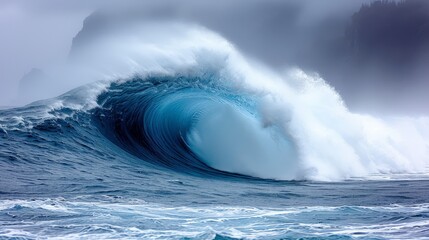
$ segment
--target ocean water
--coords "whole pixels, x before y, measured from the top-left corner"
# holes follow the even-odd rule
[[[86,61],[89,54],[100,61],[108,59],[108,73],[79,83],[80,87],[74,88],[59,96],[20,107],[0,110],[0,239],[112,239],[116,238],[133,239],[429,239],[429,207],[428,148],[429,120],[425,117],[378,117],[350,112],[337,92],[318,77],[295,68],[281,75],[248,60],[224,39],[204,29],[175,26],[176,39],[144,38],[132,30],[132,41],[127,44],[116,36],[105,44],[97,43],[84,51]],[[63,71],[56,77],[65,81],[78,75]],[[93,53],[114,54],[105,57]]]

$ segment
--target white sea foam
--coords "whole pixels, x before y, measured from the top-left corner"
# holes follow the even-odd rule
[[[346,206],[334,207],[318,206],[275,208],[241,207],[236,206],[178,207],[149,203],[140,200],[115,202],[101,201],[87,201],[56,199],[36,199],[32,200],[0,200],[0,212],[14,217],[3,221],[4,225],[0,227],[0,237],[17,237],[38,238],[42,233],[44,237],[51,239],[91,239],[95,238],[112,239],[119,238],[136,239],[140,238],[161,239],[181,239],[185,238],[206,239],[214,239],[215,234],[240,239],[280,238],[313,237],[343,236],[352,237],[375,237],[405,239],[425,239],[425,230],[429,225],[429,221],[418,217],[411,219],[402,218],[395,221],[383,222],[388,217],[393,219],[399,215],[404,216],[412,216],[420,214],[426,214],[428,210],[428,204],[406,205],[392,205],[368,207],[360,206]],[[31,216],[40,221],[22,220],[20,218]],[[375,222],[367,222],[368,217],[378,220]],[[349,224],[350,217],[355,220]],[[20,216],[20,211],[24,211],[24,215]]]

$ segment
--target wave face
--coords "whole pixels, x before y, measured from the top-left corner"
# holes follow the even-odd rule
[[[54,79],[63,79],[69,87],[76,78],[81,86],[55,98],[38,101],[24,107],[0,110],[0,236],[36,238],[42,234],[71,238],[104,238],[111,236],[122,238],[194,238],[198,239],[261,238],[269,235],[273,238],[324,237],[333,239],[402,237],[416,239],[427,235],[427,226],[429,182],[427,177],[429,122],[427,117],[415,118],[406,117],[384,118],[349,112],[338,93],[317,76],[293,68],[280,74],[244,57],[223,38],[205,29],[195,26],[149,24],[106,36],[82,49],[80,64],[60,71]]]
[[[228,175],[234,175],[229,173],[265,178],[280,177],[288,177],[292,179],[296,170],[297,153],[292,141],[281,136],[274,137],[275,132],[267,130],[260,126],[253,101],[250,97],[239,95],[232,90],[214,84],[219,76],[208,74],[200,77],[196,76],[190,77],[149,77],[145,79],[135,78],[126,82],[112,84],[107,91],[99,96],[98,100],[101,106],[93,115],[99,122],[99,127],[106,137],[119,145],[127,151],[148,162],[191,174]],[[286,166],[286,169],[276,170],[278,165]]]

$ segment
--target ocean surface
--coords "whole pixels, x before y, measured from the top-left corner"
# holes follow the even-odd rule
[[[124,41],[109,41],[108,51],[94,51],[98,53],[121,53],[120,64],[110,62],[110,78],[97,77],[57,97],[37,101],[25,106],[0,110],[0,239],[312,239],[429,239],[429,201],[428,152],[429,118],[395,117],[385,118],[349,112],[338,93],[320,78],[297,69],[280,74],[250,62],[218,35],[199,29],[179,28],[181,35],[158,46],[159,38],[132,42],[119,49],[116,45]],[[64,73],[57,78],[66,80],[69,75]],[[98,60],[119,58],[96,56]]]

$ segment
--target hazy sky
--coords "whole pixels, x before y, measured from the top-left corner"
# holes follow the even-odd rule
[[[94,1],[78,0],[71,1],[61,0],[1,0],[0,5],[0,32],[1,36],[0,49],[0,105],[6,105],[13,104],[17,96],[18,84],[22,76],[34,67],[42,69],[54,63],[65,62],[74,36],[78,33],[82,26],[84,19],[93,12],[100,9],[106,9],[126,15],[127,9],[132,9],[134,13],[142,14],[146,18],[150,19],[165,18],[178,19],[197,22],[219,32],[234,43],[239,48],[261,59],[269,64],[276,65],[286,64],[288,59],[293,59],[292,55],[297,54],[291,50],[300,48],[293,45],[305,40],[301,37],[296,37],[298,31],[307,31],[305,26],[318,24],[326,20],[349,16],[353,11],[357,11],[364,0],[355,1],[333,0],[326,1],[314,0],[303,0],[289,1],[273,0],[269,1],[255,0],[228,1],[224,0],[210,1],[122,1],[112,1],[98,0]],[[282,54],[272,46],[285,48]],[[289,52],[291,56],[284,56],[284,51]],[[286,44],[285,39],[291,42]]]
[[[89,6],[67,10],[58,8],[57,4],[47,5],[48,1],[39,1],[43,6],[35,5],[36,1],[6,1],[2,0],[0,3],[0,94],[0,105],[7,105],[12,103],[16,94],[20,78],[34,67],[42,68],[53,62],[64,61],[68,53],[73,38],[82,26],[82,20],[93,11]]]

